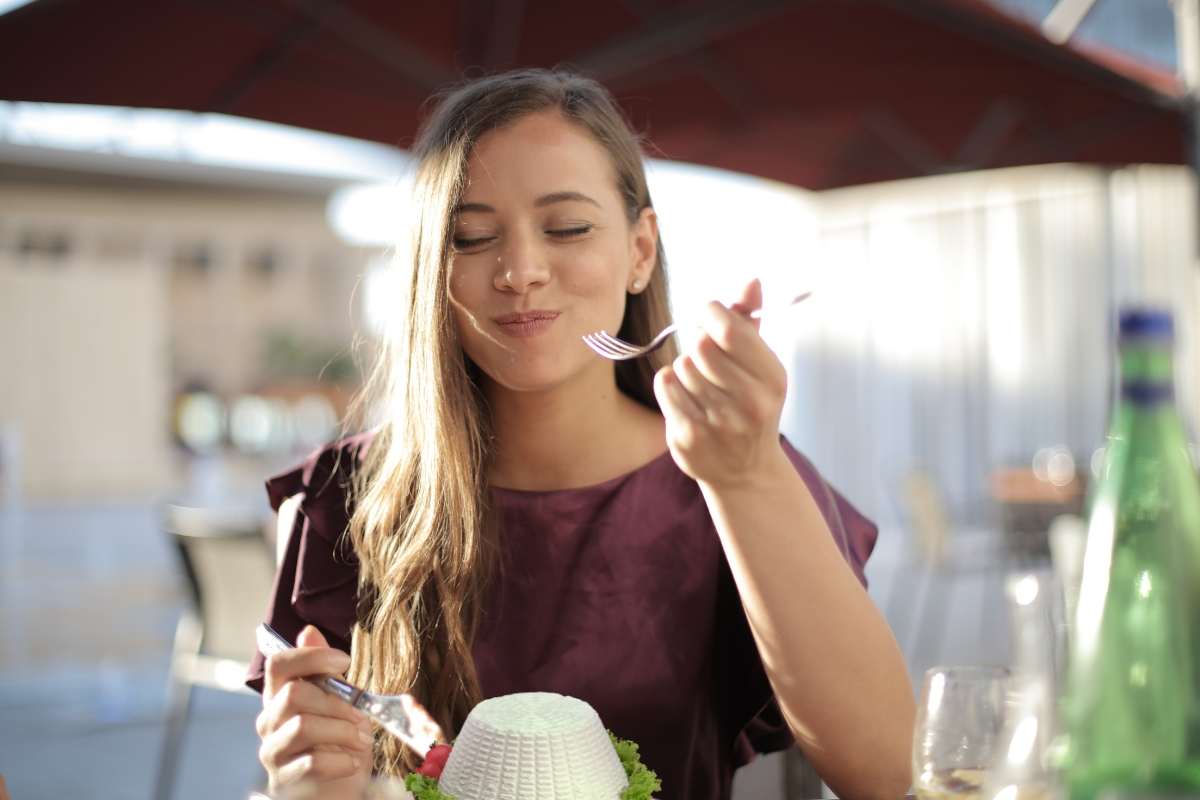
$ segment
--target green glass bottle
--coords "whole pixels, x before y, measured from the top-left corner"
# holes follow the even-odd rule
[[[1168,312],[1140,309],[1121,313],[1119,339],[1121,394],[1112,416],[1101,474],[1089,498],[1088,532],[1070,664],[1069,693],[1064,707],[1069,740],[1065,776],[1071,800],[1094,800],[1107,790],[1200,794],[1200,551],[1200,487],[1190,457],[1184,428],[1174,406],[1172,363],[1173,323]]]

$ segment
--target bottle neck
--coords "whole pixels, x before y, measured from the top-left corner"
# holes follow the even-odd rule
[[[1173,391],[1174,385],[1171,342],[1159,341],[1123,341],[1120,346],[1121,399],[1139,406],[1153,406],[1173,402]]]

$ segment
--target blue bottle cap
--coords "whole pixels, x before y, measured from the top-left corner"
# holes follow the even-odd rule
[[[1126,308],[1121,310],[1119,317],[1119,335],[1121,339],[1173,340],[1173,318],[1170,311],[1158,308]]]

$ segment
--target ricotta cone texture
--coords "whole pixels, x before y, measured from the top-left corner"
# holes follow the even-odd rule
[[[617,800],[628,781],[609,736],[594,708],[580,699],[552,693],[518,693],[484,700],[471,711],[454,745],[439,782],[439,790],[460,800]]]

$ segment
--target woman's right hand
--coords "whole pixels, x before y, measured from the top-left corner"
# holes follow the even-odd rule
[[[371,776],[372,757],[371,728],[367,717],[342,699],[329,694],[303,678],[320,675],[343,675],[351,663],[348,654],[330,647],[316,627],[306,626],[299,635],[296,648],[266,658],[262,713],[257,716],[256,727],[261,740],[259,759],[268,774],[272,794],[284,787],[302,782],[320,787],[320,798],[360,797]]]

